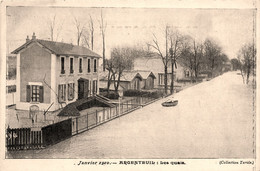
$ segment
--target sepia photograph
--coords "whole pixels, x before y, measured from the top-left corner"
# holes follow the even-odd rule
[[[86,165],[90,159],[120,159],[113,164],[132,160],[151,159],[158,163],[157,159],[176,159],[176,165],[187,165],[182,159],[228,159],[218,162],[224,164],[242,164],[230,159],[249,159],[238,162],[254,167],[256,156],[256,81],[257,74],[256,50],[257,52],[256,24],[257,8],[179,8],[123,7],[30,5],[32,6],[8,5],[5,8],[6,27],[5,81],[5,122],[4,129],[5,159],[87,159],[78,161],[73,165]]]

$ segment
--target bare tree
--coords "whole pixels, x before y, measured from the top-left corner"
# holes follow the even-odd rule
[[[89,33],[85,28],[82,33],[82,35],[81,42],[82,46],[89,48],[90,48],[89,39]]]
[[[232,58],[231,61],[232,66],[232,70],[236,71],[237,70],[240,68],[240,63],[237,58]]]
[[[194,73],[194,65],[192,53],[192,45],[191,41],[193,39],[189,36],[185,36],[184,38],[184,42],[183,40],[182,44],[181,59],[179,61],[188,68],[189,68],[189,69],[191,73],[191,77],[193,77]]]
[[[239,55],[238,54],[237,61],[238,59],[240,73],[242,77],[243,81],[244,84],[245,82],[244,69],[243,60],[241,56]]]
[[[123,47],[125,48],[113,48],[111,52],[111,58],[112,66],[114,69],[111,76],[113,78],[114,82],[114,87],[116,92],[117,92],[120,84],[120,80],[123,73],[126,69],[130,69],[132,67],[133,63],[133,57],[131,48],[127,47]]]
[[[221,47],[214,41],[209,39],[206,39],[204,43],[205,50],[205,54],[208,62],[208,64],[211,69],[211,76],[214,76],[214,70],[216,67],[218,63],[219,58],[222,50],[221,51]]]
[[[134,58],[137,56],[140,56],[146,53],[148,53],[142,49],[135,47],[131,47],[125,46],[127,47],[120,47],[112,48],[111,55],[111,59],[106,59],[106,70],[108,70],[108,77],[107,90],[109,91],[110,86],[113,80],[114,84],[115,91],[119,91],[118,90],[120,83],[120,81],[124,71],[132,69],[133,65]]]
[[[241,74],[243,78],[243,83],[244,81],[244,77],[246,77],[246,84],[250,83],[249,82],[250,75],[252,72],[253,68],[255,64],[254,65],[256,51],[255,50],[254,45],[250,44],[245,44],[239,51],[238,56],[238,60],[240,64],[240,68]]]
[[[159,56],[160,56],[164,66],[164,86],[165,94],[167,94],[168,86],[167,80],[168,70],[168,61],[169,63],[168,54],[168,47],[169,31],[169,27],[170,26],[166,25],[165,30],[165,43],[166,41],[165,48],[166,52],[164,56],[161,50],[160,45],[159,45],[157,37],[156,37],[154,33],[153,36],[153,44],[147,44],[150,46],[154,48],[157,52]]]
[[[94,45],[94,25],[93,20],[90,14],[90,20],[89,25],[91,37],[91,48],[93,51]]]
[[[105,61],[106,63],[105,58],[106,60],[105,55],[105,35],[107,24],[108,23],[104,23],[104,20],[102,10],[101,12],[101,19],[99,23],[100,23],[100,27],[102,39],[103,49],[103,70],[104,72],[106,68],[105,67]]]
[[[106,68],[108,71],[107,80],[108,78],[107,85],[107,93],[109,93],[110,86],[113,79],[115,81],[116,70],[115,69],[116,67],[114,65],[113,60],[109,59],[106,59]]]
[[[185,40],[183,44],[182,55],[182,63],[187,67],[188,67],[191,73],[191,77],[194,78],[194,76],[196,81],[200,73],[202,67],[201,66],[205,60],[205,57],[204,46],[202,43],[198,43],[195,39],[189,36],[185,36]]]
[[[171,31],[169,38],[170,38],[170,50],[169,50],[171,58],[171,70],[172,68],[171,77],[171,85],[170,89],[171,93],[173,93],[174,87],[174,66],[177,70],[177,63],[176,63],[178,58],[179,58],[181,54],[182,44],[183,36],[176,30],[175,32]]]
[[[192,47],[191,55],[193,59],[194,67],[193,66],[194,70],[194,75],[197,80],[200,70],[200,66],[202,62],[203,56],[204,58],[204,52],[203,54],[204,48],[203,44],[197,43],[195,39],[193,39],[192,42],[193,46]]]
[[[84,31],[85,29],[85,24],[81,23],[75,16],[74,18],[74,22],[77,32],[77,44],[79,47],[81,39]]]
[[[57,41],[59,37],[60,33],[62,30],[63,22],[58,22],[56,19],[56,13],[51,20],[50,18],[50,21],[48,23],[50,31],[50,37],[51,41]]]

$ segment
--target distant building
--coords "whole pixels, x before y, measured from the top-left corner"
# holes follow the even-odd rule
[[[6,58],[6,106],[8,106],[15,105],[16,103],[16,70],[17,70],[16,63],[16,55],[14,54],[8,54]]]
[[[228,62],[223,62],[222,71],[223,72],[225,72],[233,70],[232,65],[230,61],[226,61]]]
[[[17,55],[17,102],[16,107],[17,109],[28,110],[31,105],[35,104],[39,106],[40,110],[47,110],[50,106],[50,111],[53,111],[65,106],[67,104],[86,97],[92,96],[99,93],[99,86],[98,69],[100,56],[87,48],[70,44],[37,39],[34,33],[31,40],[27,35],[26,43],[15,50],[11,53]]]
[[[164,65],[160,56],[156,53],[153,53],[146,56],[141,57],[137,57],[134,61],[134,65],[133,70],[145,70],[150,71],[155,75],[156,79],[154,83],[154,88],[161,89],[165,88],[164,87],[164,80],[165,72]],[[180,63],[177,63],[177,68],[174,68],[174,82],[175,86],[178,85],[177,80],[191,77],[191,72],[185,67]],[[169,88],[171,84],[171,72],[172,74],[171,65],[171,61],[169,61],[168,64],[168,68],[167,73],[168,71],[167,78],[167,82]]]
[[[147,71],[136,71],[132,70],[134,71],[124,71],[120,79],[120,85],[119,89],[126,90],[132,89],[133,90],[150,90],[154,88],[154,83],[156,78],[153,72]],[[103,73],[100,79],[100,87],[106,89],[107,87],[107,81],[108,81],[107,77],[107,73]],[[112,80],[111,82],[110,89],[113,90],[114,88],[114,81]]]

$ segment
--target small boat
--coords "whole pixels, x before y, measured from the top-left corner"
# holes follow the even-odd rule
[[[169,100],[167,101],[162,103],[162,106],[167,107],[176,106],[178,104],[178,100]]]

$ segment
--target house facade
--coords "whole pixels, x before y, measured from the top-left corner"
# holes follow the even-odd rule
[[[86,97],[92,96],[99,93],[98,84],[99,86],[98,70],[99,60],[100,56],[87,48],[70,44],[58,42],[49,41],[38,39],[33,35],[31,41],[27,36],[26,43],[12,52],[12,53],[17,55],[17,98],[16,109],[29,110],[30,105],[38,105],[40,110],[45,110],[54,111],[59,109],[67,104]]]

